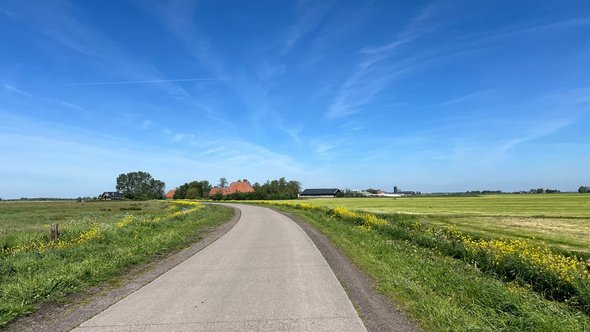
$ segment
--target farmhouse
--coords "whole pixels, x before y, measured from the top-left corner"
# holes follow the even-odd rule
[[[98,198],[106,200],[114,200],[123,199],[124,197],[124,195],[122,193],[118,192],[103,192],[102,194],[98,196]]]
[[[171,189],[173,190],[169,190],[165,195],[165,199],[173,199],[176,192],[176,189]]]
[[[249,193],[255,191],[247,179],[239,180],[230,184],[228,188],[223,188],[215,187],[211,189],[209,193],[209,197],[216,196],[219,192],[223,195],[228,195],[236,193]]]
[[[336,188],[332,188],[328,189],[306,189],[298,196],[301,198],[322,198],[339,197],[343,196],[343,195],[342,191]]]

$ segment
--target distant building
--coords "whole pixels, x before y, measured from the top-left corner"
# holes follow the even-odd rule
[[[98,196],[100,199],[107,200],[116,200],[123,199],[124,197],[124,195],[120,192],[103,192],[102,194]]]
[[[225,196],[236,193],[249,193],[255,191],[247,179],[239,180],[230,184],[228,188],[223,188],[215,187],[211,189],[209,193],[209,197],[212,197],[220,193]]]
[[[336,188],[330,188],[328,189],[306,189],[298,196],[301,198],[326,198],[341,197],[343,196],[343,192]]]
[[[176,192],[176,189],[171,189],[173,190],[169,190],[165,195],[165,198],[168,199],[173,199]]]

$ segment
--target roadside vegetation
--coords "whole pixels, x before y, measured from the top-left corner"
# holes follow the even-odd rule
[[[580,256],[590,258],[590,196],[581,194],[546,194],[542,195],[522,194],[517,195],[506,194],[502,195],[486,195],[474,197],[430,197],[370,198],[314,199],[304,201],[308,204],[329,207],[344,207],[356,211],[387,214],[413,215],[415,219],[425,224],[444,227],[451,226],[469,235],[477,237],[502,238],[537,242],[541,241],[556,250],[575,253]]]
[[[148,262],[156,257],[169,251],[182,248],[202,236],[207,230],[229,219],[233,213],[229,208],[186,201],[163,202],[158,201],[131,202],[127,201],[108,201],[104,202],[0,202],[0,306],[0,327],[21,315],[33,312],[40,303],[51,301],[61,301],[68,295],[102,283],[116,281],[130,266]],[[53,223],[59,223],[60,237],[54,241],[49,240],[49,225]]]
[[[455,227],[428,222],[422,214],[378,214],[339,207],[323,207],[318,199],[303,202],[260,202],[294,213],[307,220],[329,237],[334,244],[377,281],[379,289],[398,303],[427,330],[505,330],[582,331],[590,328],[590,266],[586,259],[565,250],[558,250],[539,241],[502,238],[486,232],[475,234],[463,231]]]

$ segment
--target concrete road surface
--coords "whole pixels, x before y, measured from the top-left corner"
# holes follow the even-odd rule
[[[198,253],[145,286],[81,325],[75,331],[224,331],[230,330],[251,331],[299,330],[308,331],[365,331],[365,327],[333,272],[306,233],[290,219],[269,209],[256,206],[234,205],[242,210],[241,219],[231,230],[218,240]]]

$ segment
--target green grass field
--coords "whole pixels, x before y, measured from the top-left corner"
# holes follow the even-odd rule
[[[546,197],[528,196],[522,202],[529,202],[529,215],[507,215],[511,210],[518,211],[517,205],[506,209],[505,195],[479,198],[441,198],[424,198],[384,199],[377,198],[359,199],[339,199],[260,202],[299,215],[320,230],[343,252],[376,282],[377,289],[403,308],[426,331],[586,331],[590,329],[590,265],[582,259],[576,258],[565,248],[574,243],[587,249],[588,243],[582,237],[572,240],[577,232],[564,228],[564,222],[583,220],[579,225],[582,232],[589,230],[586,217],[560,218],[558,214],[545,218],[533,216],[543,211],[542,205],[531,202],[538,198],[545,203],[557,198],[572,206],[585,201],[585,196],[570,195]],[[457,206],[471,206],[480,211],[488,211],[486,215],[458,209]],[[544,246],[538,239],[527,239],[527,234],[541,234],[549,247]],[[501,213],[493,214],[495,202],[502,202]],[[548,224],[555,228],[552,234],[542,233]],[[412,213],[403,213],[401,205],[413,207]],[[554,234],[560,234],[566,243],[558,243]],[[449,199],[453,214],[443,202]],[[469,203],[460,203],[461,199],[469,199]],[[379,213],[374,214],[358,211],[375,211]],[[560,209],[554,206],[551,213]],[[443,211],[435,211],[435,205]],[[577,211],[570,211],[572,217]],[[449,224],[456,226],[448,229]]]
[[[474,197],[456,197],[424,196],[392,198],[347,198],[325,199],[311,199],[305,200],[306,203],[332,207],[341,206],[353,209],[358,209],[376,213],[411,213],[427,215],[431,214],[453,216],[457,215],[464,216],[508,216],[574,218],[590,218],[590,195],[580,194],[543,194],[535,195],[529,194],[513,195],[507,194],[505,195],[485,195]]]
[[[67,226],[95,220],[99,220],[104,223],[113,223],[130,213],[139,216],[152,216],[163,215],[168,207],[164,202],[98,201],[85,202],[63,201],[35,202],[25,201],[9,201],[0,203],[0,248],[14,245],[18,243],[30,240],[47,237],[50,225],[54,223],[60,224],[64,232],[67,232]]]
[[[453,225],[466,232],[478,235],[507,238],[517,238],[543,241],[554,247],[568,251],[590,254],[590,195],[580,194],[555,194],[533,195],[524,194],[522,195],[486,195],[478,197],[428,197],[372,198],[307,199],[303,202],[310,204],[329,207],[343,207],[354,210],[383,214],[408,214],[417,215],[419,220],[436,225]]]
[[[185,247],[199,239],[209,229],[229,219],[234,213],[229,208],[192,202],[177,202],[149,201],[145,202],[115,201],[93,202],[0,202],[0,328],[20,315],[33,312],[40,303],[63,300],[66,295],[82,291],[90,287],[116,281],[131,266],[148,262],[167,252]],[[58,241],[49,241],[49,226],[52,222],[60,224],[60,236]]]

